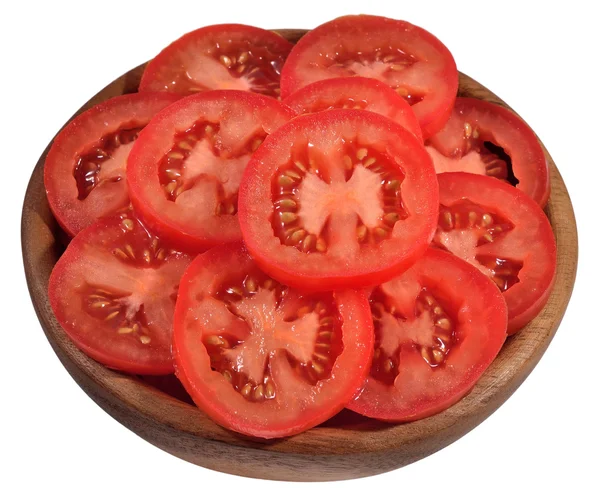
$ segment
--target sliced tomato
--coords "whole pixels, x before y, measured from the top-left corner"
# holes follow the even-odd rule
[[[217,423],[232,430],[255,437],[272,438],[292,435],[319,424],[336,414],[359,390],[368,372],[373,350],[373,326],[366,293],[351,291],[306,295],[280,284],[261,272],[243,248],[231,245],[214,248],[197,257],[182,278],[175,314],[173,346],[177,375],[197,405]]]
[[[458,73],[455,62],[450,52],[438,39],[428,32],[407,22],[369,15],[341,17],[317,27],[302,37],[292,50],[281,72],[281,92],[283,98],[313,82],[336,77],[362,76],[378,79],[389,85],[411,105],[419,121],[424,139],[428,138],[442,128],[451,113],[458,87]]]
[[[445,173],[438,176],[440,191],[440,208],[438,228],[434,240],[434,244],[445,249],[476,267],[494,281],[503,293],[508,307],[508,333],[513,334],[534,318],[544,306],[551,292],[556,270],[556,243],[550,223],[539,205],[527,195],[510,185],[492,177],[463,173]]]
[[[145,91],[167,91],[186,94],[215,89],[232,89],[255,92],[276,97],[280,95],[280,75],[283,64],[293,45],[276,33],[258,28],[239,24],[223,24],[204,27],[186,34],[162,50],[147,66],[142,77],[139,89]]]
[[[191,256],[165,248],[160,240],[155,237],[128,211],[101,219],[78,234],[72,241],[53,269],[49,283],[50,303],[57,320],[76,346],[90,356],[108,367],[131,373],[144,374],[166,374],[174,372],[171,352],[172,322],[178,286],[183,272],[192,260]]]
[[[438,187],[431,160],[422,145],[411,133],[385,117],[368,111],[348,110],[330,110],[296,118],[268,137],[251,159],[244,174],[239,197],[239,218],[245,243],[258,264],[268,273],[286,285],[316,291],[378,284],[406,269],[424,253],[435,231],[438,211]]]
[[[112,98],[78,115],[57,135],[46,158],[44,168],[44,182],[50,207],[61,227],[69,234],[73,236],[100,217],[109,215],[129,204],[125,175],[127,157],[140,131],[158,111],[178,100],[181,96],[168,93],[135,93]]]
[[[305,114],[340,108],[366,110],[386,116],[412,133],[422,142],[422,135],[418,120],[409,104],[387,85],[375,79],[359,77],[343,77],[318,81],[308,85],[293,93],[284,100],[285,104],[291,108],[298,114]]]
[[[454,172],[465,172],[489,176],[510,182],[544,207],[550,194],[550,185],[549,172],[544,152],[533,131],[518,116],[502,106],[472,98],[457,98],[452,114],[444,128],[428,140],[426,147],[432,158],[437,173]]]
[[[507,309],[501,294],[492,282],[471,265],[441,250],[430,249],[410,270],[376,288],[371,292],[370,301],[375,327],[374,355],[369,376],[361,394],[346,407],[363,415],[388,421],[411,421],[430,416],[447,408],[467,394],[499,352],[506,338]]]
[[[127,176],[131,200],[135,209],[154,232],[176,246],[187,250],[198,251],[220,244],[241,241],[241,235],[237,215],[237,197],[240,180],[251,155],[268,135],[295,115],[292,111],[273,98],[243,91],[228,91],[220,90],[201,93],[184,98],[158,115],[141,134],[128,159]]]

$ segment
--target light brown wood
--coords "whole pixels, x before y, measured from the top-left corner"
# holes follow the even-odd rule
[[[542,356],[561,322],[573,288],[577,261],[577,233],[573,209],[563,181],[554,163],[546,151],[551,174],[551,196],[546,210],[552,224],[558,245],[558,263],[555,287],[546,306],[539,316],[515,336],[509,338],[499,355],[468,396],[447,410],[430,418],[402,425],[390,425],[366,419],[346,411],[323,425],[288,439],[262,442],[241,437],[214,424],[200,410],[157,389],[138,379],[108,369],[87,357],[73,346],[55,319],[49,305],[47,291],[49,275],[62,250],[63,236],[48,207],[43,184],[43,165],[47,148],[35,167],[26,193],[22,218],[22,242],[24,263],[30,294],[42,327],[60,360],[79,385],[109,414],[141,437],[168,452],[196,464],[220,471],[252,477],[288,480],[327,480],[346,479],[376,474],[400,467],[432,454],[466,434],[496,410],[526,378]],[[83,106],[83,110],[110,97],[136,90],[143,69],[141,65],[114,81]],[[472,79],[461,74],[459,94],[483,99],[507,106],[502,100]],[[296,42],[304,30],[279,30],[287,38]]]

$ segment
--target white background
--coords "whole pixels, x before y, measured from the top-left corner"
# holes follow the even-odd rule
[[[598,361],[600,345],[597,286],[599,279],[597,260],[599,158],[598,52],[600,41],[591,2],[546,3],[542,9],[524,1],[483,2],[381,1],[309,2],[168,1],[159,3],[104,0],[100,2],[4,2],[0,16],[0,120],[3,234],[2,259],[2,303],[0,458],[3,466],[0,489],[0,502],[124,502],[262,502],[440,502],[451,503],[564,500],[572,502],[599,502],[597,481],[599,468]],[[268,28],[287,27],[310,28],[339,15],[362,12],[385,15],[414,22],[437,35],[452,51],[460,69],[486,85],[514,107],[543,139],[568,185],[578,218],[580,260],[576,288],[563,323],[545,356],[525,383],[491,418],[455,444],[409,467],[378,476],[345,482],[301,484],[246,479],[213,472],[181,461],[148,444],[117,423],[92,402],[68,375],[50,348],[37,321],[27,293],[21,258],[19,233],[21,205],[29,175],[45,145],[77,108],[107,83],[157,53],[162,47],[189,30],[219,22],[240,22]]]

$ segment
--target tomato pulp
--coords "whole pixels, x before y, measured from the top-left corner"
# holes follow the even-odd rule
[[[367,416],[388,421],[411,421],[432,415],[449,407],[468,393],[499,352],[506,338],[507,310],[502,296],[493,283],[474,267],[444,251],[431,249],[410,269],[401,275],[375,288],[369,297],[375,328],[374,355],[369,376],[362,391],[357,398],[349,403],[348,408]]]
[[[418,140],[406,130],[388,119],[372,112],[353,110],[331,110],[295,118],[268,137],[251,159],[244,173],[239,195],[239,217],[245,245],[262,269],[283,283],[300,289],[320,291],[377,284],[407,268],[423,254],[435,232],[438,209],[437,181],[430,158]]]
[[[358,291],[345,291],[312,295],[302,294],[273,280],[261,271],[242,247],[230,245],[215,248],[197,257],[182,278],[175,314],[173,343],[177,375],[197,405],[216,422],[225,427],[250,436],[270,438],[293,435],[321,423],[340,411],[359,390],[367,374],[372,355],[373,327],[366,294]]]
[[[135,374],[168,374],[174,372],[171,351],[172,322],[176,296],[181,276],[192,260],[190,256],[164,247],[163,243],[149,232],[129,211],[101,219],[78,234],[71,242],[53,269],[49,283],[50,304],[59,323],[78,348],[108,367]]]
[[[442,128],[451,113],[458,87],[458,71],[451,53],[438,39],[428,32],[407,22],[375,16],[361,15],[341,17],[317,27],[302,37],[292,50],[283,68],[281,76],[281,92],[283,98],[313,82],[336,77],[362,76],[378,79],[390,86],[411,105],[419,121],[424,139],[428,138]]]

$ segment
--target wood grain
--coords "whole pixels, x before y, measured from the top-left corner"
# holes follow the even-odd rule
[[[447,410],[427,419],[400,425],[391,425],[369,420],[345,411],[322,426],[288,439],[273,441],[257,441],[239,436],[216,425],[194,406],[170,396],[136,378],[109,370],[86,356],[72,345],[54,317],[49,305],[47,291],[49,275],[63,248],[64,237],[50,211],[43,186],[43,166],[47,148],[34,168],[25,198],[22,217],[22,243],[25,272],[32,300],[44,332],[61,362],[80,386],[109,414],[144,439],[170,453],[193,463],[220,471],[257,478],[318,481],[355,478],[379,473],[400,467],[434,453],[467,433],[495,411],[520,385],[541,358],[561,322],[573,288],[577,261],[577,233],[573,209],[563,181],[549,154],[545,151],[551,174],[551,195],[546,211],[554,230],[558,248],[558,264],[555,285],[547,305],[538,317],[516,335],[508,339],[499,355],[468,396]],[[82,107],[81,111],[110,97],[136,91],[144,65],[132,70],[106,87]],[[483,99],[507,106],[502,100],[468,76],[461,74],[459,94]],[[303,34],[304,30],[278,30],[293,43]]]

